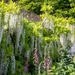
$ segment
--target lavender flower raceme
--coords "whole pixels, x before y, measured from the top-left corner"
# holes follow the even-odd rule
[[[24,72],[27,73],[28,71],[28,67],[29,65],[27,60],[24,67]]]
[[[45,70],[49,70],[50,68],[50,62],[51,62],[50,58],[46,57],[45,60],[44,66],[43,66]]]
[[[47,64],[45,62],[44,67],[44,69],[47,70]]]
[[[51,61],[49,60],[51,59],[47,58],[45,60],[47,64]]]
[[[36,64],[39,64],[39,60],[37,50],[36,48],[34,51],[34,56]]]

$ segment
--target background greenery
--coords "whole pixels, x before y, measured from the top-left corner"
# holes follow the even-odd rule
[[[23,47],[22,54],[17,53],[15,54],[11,44],[13,43],[7,44],[5,36],[6,37],[8,33],[8,31],[7,31],[4,33],[2,41],[0,45],[1,48],[4,48],[5,52],[4,58],[3,58],[6,62],[8,57],[9,58],[9,60],[11,55],[14,54],[16,59],[16,71],[14,75],[34,75],[39,74],[38,68],[35,62],[34,64],[33,61],[35,61],[34,53],[35,52],[31,51],[31,45],[33,35],[35,39],[35,40],[41,38],[41,42],[42,41],[39,45],[42,53],[43,54],[42,57],[39,55],[39,59],[41,64],[40,73],[41,71],[40,75],[47,75],[45,74],[52,75],[74,75],[75,73],[75,62],[74,58],[70,58],[68,57],[69,53],[68,52],[73,44],[74,43],[71,43],[70,39],[67,38],[67,46],[64,49],[60,41],[60,35],[62,34],[66,35],[66,38],[69,35],[67,34],[71,34],[70,25],[71,25],[75,24],[75,0],[2,0],[2,2],[0,2],[0,15],[2,18],[2,24],[4,24],[4,15],[7,13],[14,14],[18,14],[19,16],[21,9],[26,10],[29,12],[32,12],[40,16],[41,20],[39,22],[29,21],[25,18],[24,17],[22,24],[23,22],[23,27],[25,30],[25,35],[24,37],[25,41],[25,45]],[[50,71],[48,74],[48,70],[45,70],[44,71],[43,64],[44,66],[43,62],[45,62],[45,54],[51,58],[52,60],[52,64],[50,69],[49,70]],[[53,25],[52,23],[54,29],[49,29],[45,27],[43,27],[44,22],[44,20],[46,17],[49,24],[50,21],[53,21]],[[25,64],[27,60],[30,66],[29,69],[28,73],[24,73],[24,64]],[[28,50],[30,53],[30,57],[32,57],[28,60],[27,59],[27,57],[25,55]],[[13,75],[10,69],[8,71],[8,75]],[[9,61],[9,66],[11,69],[11,61],[10,59]],[[23,41],[23,38],[20,38],[20,41]],[[13,36],[14,41],[13,42],[15,41],[15,36]],[[46,25],[47,27],[47,24]],[[35,43],[36,45],[36,42]]]

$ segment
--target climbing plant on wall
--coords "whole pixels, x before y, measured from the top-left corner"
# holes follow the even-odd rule
[[[66,50],[70,49],[71,45],[74,44],[75,31],[75,27],[73,24],[75,23],[73,13],[74,15],[74,5],[73,0],[69,0],[63,1],[59,0],[55,1],[57,0],[44,0],[39,1],[41,0],[34,1],[36,0],[30,1],[32,0],[21,0],[17,3],[16,3],[11,0],[7,3],[4,3],[4,1],[0,2],[0,51],[0,58],[1,56],[0,63],[0,75],[4,74],[13,75],[27,75],[28,73],[32,75],[41,74],[44,72],[48,74],[52,67],[52,63],[55,64],[58,62],[60,62],[60,59],[62,59],[62,55],[61,52],[62,50]],[[22,12],[20,12],[20,9],[24,9],[38,14],[42,17],[39,18],[41,18],[39,22],[37,22],[33,20],[27,20],[28,15],[26,15],[26,18]],[[27,14],[29,14],[29,12],[24,13]],[[30,14],[31,16],[33,15],[31,14]],[[61,66],[62,65],[58,66],[61,67]],[[53,71],[54,70],[50,71],[53,72]],[[55,73],[55,68],[54,71]],[[58,72],[60,73],[59,70]],[[60,5],[61,3],[61,7]],[[35,14],[34,16],[36,16]],[[59,69],[58,67],[57,69]],[[29,17],[30,19],[30,16]]]

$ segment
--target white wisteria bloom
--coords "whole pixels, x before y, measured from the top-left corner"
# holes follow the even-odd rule
[[[3,63],[1,61],[0,68],[0,75],[7,75],[8,67],[8,62],[7,61]]]
[[[60,40],[61,44],[63,47],[64,48],[65,48],[67,43],[66,36],[65,34],[60,34]]]
[[[71,34],[71,41],[74,45],[75,41],[75,26],[73,25],[70,26]]]
[[[3,31],[4,33],[3,27],[4,26],[0,26],[0,42],[2,41]]]
[[[12,66],[11,67],[12,73],[15,73],[16,69],[16,66],[15,55],[13,55],[11,56]]]
[[[9,24],[9,28],[13,28],[16,27],[16,23],[18,19],[18,16],[13,14],[10,14]]]
[[[47,28],[52,30],[53,32],[54,30],[54,26],[53,28],[54,24],[51,18],[49,21],[49,19],[45,17],[43,21],[43,26]]]

